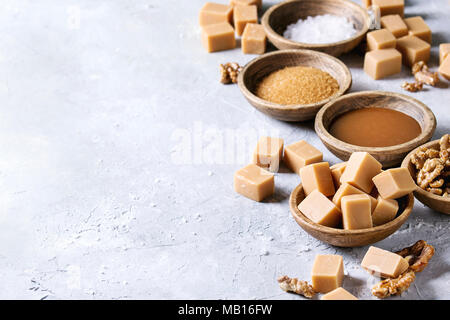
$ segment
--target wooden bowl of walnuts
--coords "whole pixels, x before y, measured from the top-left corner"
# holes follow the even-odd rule
[[[446,134],[440,139],[429,142],[411,151],[404,159],[401,166],[407,168],[410,172],[418,187],[414,192],[414,196],[425,205],[436,211],[450,215],[450,160],[449,156],[450,148],[450,135]]]

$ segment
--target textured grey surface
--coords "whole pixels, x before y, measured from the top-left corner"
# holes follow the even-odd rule
[[[276,176],[276,195],[264,203],[255,203],[236,194],[232,188],[232,173],[248,161],[248,156],[259,134],[273,134],[284,138],[287,144],[303,138],[321,149],[329,163],[337,162],[316,137],[311,123],[291,124],[274,120],[254,110],[245,100],[235,85],[223,86],[218,81],[218,63],[233,61],[243,64],[254,57],[242,54],[240,49],[207,55],[200,45],[197,14],[204,1],[152,0],[81,0],[72,2],[52,0],[3,0],[0,5],[0,224],[0,298],[51,299],[76,298],[110,299],[127,298],[209,298],[302,299],[281,291],[275,279],[284,274],[308,280],[313,258],[318,253],[335,253],[344,255],[346,275],[344,286],[360,298],[371,298],[368,287],[376,280],[362,271],[359,264],[367,248],[343,249],[332,247],[309,236],[291,218],[287,198],[300,179],[285,169]],[[410,299],[450,299],[450,273],[449,217],[432,211],[417,202],[410,218],[401,230],[377,245],[386,249],[397,249],[424,238],[436,247],[436,256],[404,297]],[[431,67],[436,68],[438,42],[450,42],[449,1],[408,1],[407,15],[422,14],[435,33]],[[405,67],[402,75],[374,82],[361,71],[362,59],[355,53],[341,58],[350,66],[353,77],[352,91],[377,89],[401,92],[400,83],[410,75]],[[449,89],[431,89],[411,95],[426,103],[439,119],[435,139],[450,130]]]

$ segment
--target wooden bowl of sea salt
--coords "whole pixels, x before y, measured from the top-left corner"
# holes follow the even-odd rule
[[[268,9],[262,18],[261,23],[264,28],[268,38],[278,49],[308,49],[320,51],[335,56],[348,52],[355,48],[363,39],[369,28],[370,19],[367,11],[357,4],[348,0],[289,0],[283,2]]]

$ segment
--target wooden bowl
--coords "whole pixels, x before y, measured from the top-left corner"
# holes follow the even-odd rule
[[[414,192],[414,196],[421,202],[425,205],[434,210],[446,214],[450,214],[450,197],[442,197],[426,191],[418,187]],[[410,172],[414,180],[416,175],[416,170],[415,166],[411,162],[411,156],[420,148],[418,147],[410,152],[405,158],[400,166],[407,168]],[[424,147],[439,150],[439,140],[434,140],[423,145]]]
[[[368,30],[368,25],[369,17],[365,9],[353,2],[346,0],[287,0],[268,9],[263,16],[261,22],[264,28],[268,38],[278,49],[308,49],[320,51],[334,56],[338,56],[352,50],[361,42]],[[300,19],[304,19],[310,16],[322,15],[329,14],[347,17],[354,25],[358,32],[355,36],[346,40],[324,44],[314,44],[298,42],[287,39],[282,36],[288,25],[296,22]]]
[[[342,95],[350,89],[352,82],[352,77],[348,68],[338,59],[326,54],[309,50],[280,50],[262,55],[249,62],[238,75],[238,85],[241,91],[250,104],[260,111],[277,119],[285,121],[303,121],[312,119],[323,105],[336,98]],[[314,67],[323,71],[327,72],[337,80],[339,85],[339,90],[335,95],[316,103],[311,104],[289,105],[283,105],[264,100],[256,96],[254,93],[259,82],[265,77],[271,73],[282,68],[292,66],[301,66]]]
[[[391,92],[375,91],[364,91],[345,95],[330,102],[321,109],[318,113],[315,120],[315,130],[319,137],[327,148],[340,159],[346,162],[353,152],[361,151],[369,153],[382,163],[384,168],[399,165],[408,152],[417,147],[430,140],[436,128],[436,120],[434,114],[426,105],[419,101],[406,95]],[[337,139],[328,132],[329,126],[336,117],[351,110],[364,108],[368,107],[387,108],[402,112],[414,118],[420,125],[422,132],[419,136],[410,141],[398,145],[386,147],[363,147],[349,144]]]
[[[356,247],[363,246],[375,243],[384,239],[399,229],[409,216],[412,211],[414,203],[414,198],[412,193],[399,199],[397,199],[399,203],[399,211],[395,219],[385,224],[370,228],[355,230],[347,230],[328,227],[315,223],[304,215],[298,208],[299,203],[306,197],[301,183],[293,191],[290,196],[290,209],[293,216],[297,223],[307,232],[312,236],[317,239],[338,247]]]

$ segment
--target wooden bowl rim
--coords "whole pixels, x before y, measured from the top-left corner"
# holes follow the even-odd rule
[[[389,152],[394,153],[403,149],[410,149],[416,146],[425,139],[433,134],[436,128],[436,119],[434,114],[430,108],[422,102],[407,95],[394,92],[382,91],[378,91],[360,91],[344,95],[331,101],[322,107],[317,114],[315,120],[315,130],[319,137],[328,143],[342,150],[353,150],[357,149],[359,151],[377,154],[378,153],[384,153]],[[413,139],[404,143],[392,146],[384,147],[367,147],[350,144],[336,138],[330,134],[323,124],[323,115],[335,103],[357,96],[367,96],[365,95],[384,96],[394,96],[416,105],[432,120],[432,123],[427,125],[422,131],[420,135]],[[386,105],[387,108],[390,105]]]
[[[290,3],[295,2],[301,2],[305,0],[287,0],[280,3],[269,8],[264,14],[261,20],[261,23],[265,30],[267,35],[278,40],[286,43],[291,45],[298,46],[298,45],[306,47],[313,49],[320,49],[338,46],[351,42],[367,33],[369,29],[367,22],[364,25],[363,29],[354,36],[348,39],[330,43],[320,44],[313,44],[301,42],[294,41],[286,38],[276,32],[272,28],[269,23],[270,17],[274,11]],[[359,11],[363,15],[365,20],[369,21],[370,18],[366,10],[356,3],[348,0],[327,0],[341,3],[345,6],[349,6],[354,8]]]
[[[375,227],[362,229],[353,230],[349,230],[327,227],[314,222],[305,216],[298,208],[296,202],[297,195],[303,188],[302,183],[300,183],[291,193],[289,201],[291,213],[293,216],[298,218],[312,229],[320,233],[329,235],[350,236],[355,236],[372,233],[374,234],[383,231],[388,230],[392,228],[399,227],[404,223],[411,213],[413,209],[414,203],[414,197],[412,192],[408,194],[407,204],[403,212],[399,215],[393,220],[389,222]]]
[[[401,167],[408,168],[411,161],[411,157],[419,148],[424,147],[428,147],[426,148],[432,147],[439,144],[440,139],[437,139],[424,144],[414,149],[410,152],[408,154],[404,159],[401,164]],[[450,197],[447,197],[439,196],[424,190],[418,186],[417,187],[415,191],[424,197],[432,199],[436,201],[446,203],[450,203]]]
[[[306,49],[287,49],[285,50],[278,50],[264,54],[249,61],[238,75],[238,85],[244,96],[256,101],[264,107],[268,109],[277,110],[289,110],[310,109],[320,107],[341,96],[352,86],[352,76],[350,71],[346,65],[342,61],[337,58],[325,53]],[[325,99],[315,103],[307,104],[302,104],[284,105],[268,101],[260,98],[251,92],[245,84],[244,77],[249,68],[255,64],[270,57],[280,55],[286,55],[284,54],[305,55],[312,55],[319,56],[323,59],[328,59],[333,61],[338,64],[344,74],[344,85],[339,87],[339,91],[333,95]]]

